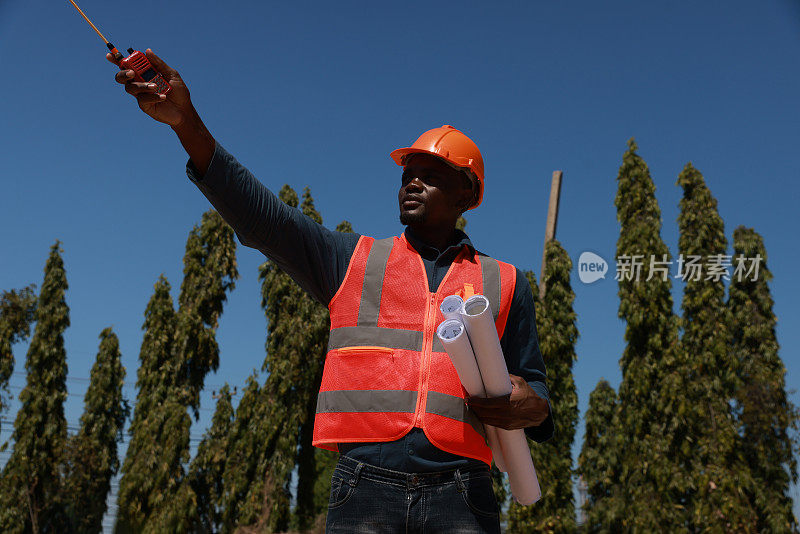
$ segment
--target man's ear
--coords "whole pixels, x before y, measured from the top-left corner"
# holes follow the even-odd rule
[[[459,214],[462,215],[469,209],[473,202],[474,198],[474,194],[472,193],[466,194],[466,190],[462,190],[463,192],[462,196],[460,196],[456,204],[459,210]]]
[[[475,186],[470,179],[469,181],[471,186],[469,189],[465,188],[464,189],[466,196],[464,202],[460,205],[462,205],[461,212],[462,214],[468,210],[475,203],[476,197],[476,193]],[[469,191],[468,195],[465,191]]]
[[[462,182],[462,186],[459,191],[459,196],[457,197],[455,205],[459,209],[459,213],[462,214],[468,210],[472,205],[475,202],[476,196],[475,184],[471,177],[464,171],[459,171],[459,177]]]

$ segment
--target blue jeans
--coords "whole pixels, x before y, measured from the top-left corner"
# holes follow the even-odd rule
[[[332,483],[326,525],[326,533],[415,533],[436,534],[500,533],[499,510],[494,494],[488,466],[468,469],[459,469],[430,473],[407,473],[375,467],[341,455],[332,476]]]

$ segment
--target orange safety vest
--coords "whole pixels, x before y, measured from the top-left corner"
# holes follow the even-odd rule
[[[386,442],[399,439],[414,427],[420,427],[431,442],[440,449],[491,464],[491,451],[486,442],[483,426],[465,402],[466,393],[435,330],[444,319],[438,307],[446,296],[456,294],[466,297],[482,293],[488,298],[494,315],[498,336],[502,337],[510,307],[516,279],[515,267],[462,247],[435,294],[430,292],[424,265],[420,256],[403,236],[377,240],[363,235],[357,244],[343,282],[329,304],[331,327],[328,348],[317,404],[312,444],[317,447],[337,451],[337,443]]]

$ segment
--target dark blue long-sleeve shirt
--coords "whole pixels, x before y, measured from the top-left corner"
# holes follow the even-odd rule
[[[205,176],[201,176],[189,159],[186,168],[188,176],[234,230],[242,244],[259,250],[286,272],[307,292],[318,301],[327,306],[343,281],[360,234],[331,231],[280,200],[217,142],[214,154]],[[532,293],[524,275],[517,269],[515,288],[506,327],[501,342],[509,373],[520,376],[527,381],[539,396],[549,401],[545,368],[538,344]],[[461,457],[436,448],[419,428],[414,428],[401,439],[386,443],[340,444],[340,452],[376,466],[407,472],[435,471],[482,463],[477,460]],[[446,249],[441,251],[422,242],[407,227],[405,236],[422,257],[431,291],[435,291],[461,248],[472,244],[465,233],[458,231]],[[553,420],[550,414],[542,424],[525,429],[526,435],[537,442],[545,441],[553,435]]]

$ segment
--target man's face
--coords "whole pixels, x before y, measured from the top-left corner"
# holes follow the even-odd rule
[[[451,167],[439,158],[428,154],[412,154],[408,159],[403,171],[402,182],[398,195],[401,223],[405,225],[451,224],[461,213],[472,198],[473,193],[469,183],[464,174]]]

